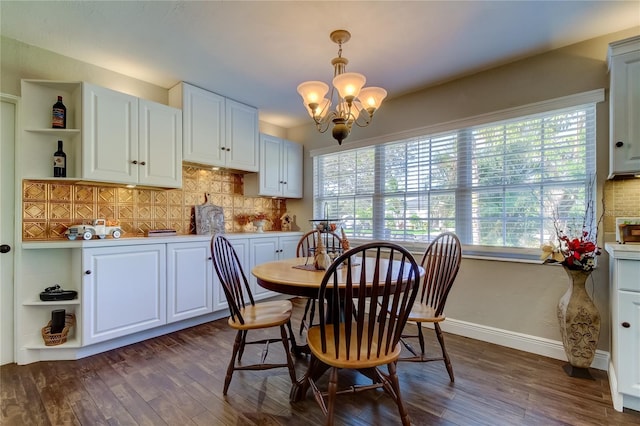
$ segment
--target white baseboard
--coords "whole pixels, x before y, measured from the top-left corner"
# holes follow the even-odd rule
[[[448,318],[440,323],[442,330],[446,332],[491,343],[543,356],[566,361],[567,359],[562,342],[544,338],[491,327]],[[609,366],[609,352],[598,350],[597,349],[591,368],[607,371]]]

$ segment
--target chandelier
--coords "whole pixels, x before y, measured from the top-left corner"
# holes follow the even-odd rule
[[[330,39],[339,46],[338,56],[331,61],[334,68],[334,76],[329,97],[325,97],[330,87],[322,81],[308,81],[300,84],[297,89],[308,112],[314,121],[317,129],[320,133],[324,133],[333,122],[332,136],[340,143],[349,136],[353,123],[360,127],[365,127],[370,124],[374,114],[387,94],[386,90],[378,87],[363,87],[366,81],[365,76],[359,73],[344,72],[349,59],[342,57],[342,44],[347,42],[351,36],[347,30],[335,30],[330,35]],[[334,94],[337,98],[334,103]]]

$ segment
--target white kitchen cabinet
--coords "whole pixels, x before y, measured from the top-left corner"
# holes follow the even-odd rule
[[[256,108],[244,104],[186,83],[180,83],[169,90],[169,104],[183,109],[183,160],[189,162],[205,165],[221,167],[242,171],[254,172],[258,170],[258,112]]]
[[[302,198],[303,147],[299,144],[269,135],[260,134],[260,171],[256,174],[246,175],[244,179],[244,188],[246,196],[266,196],[288,198]]]
[[[640,173],[640,112],[640,36],[631,38],[610,44],[609,50],[610,96],[610,177]]]
[[[616,410],[622,411],[623,407],[640,410],[640,246],[613,244],[606,244],[607,251],[610,255],[610,276],[611,290],[610,294],[612,331],[611,336],[611,361],[609,370],[612,399]]]
[[[84,312],[83,325],[83,345],[88,345],[146,330],[166,324],[166,244],[149,244],[125,246],[88,248],[82,250],[82,304]]]
[[[258,112],[256,108],[241,103],[227,98],[225,103],[226,119],[226,129],[225,133],[226,145],[226,167],[243,171],[252,172],[257,172],[259,169],[259,151]]]
[[[41,241],[20,242],[16,257],[15,309],[16,363],[25,364],[39,361],[76,359],[220,318],[229,314],[225,295],[213,268],[209,249],[211,235],[184,235],[168,237],[135,237],[116,239]],[[256,285],[251,273],[252,263],[294,256],[300,232],[272,232],[263,234],[243,233],[226,235],[236,251],[253,291]],[[71,329],[67,342],[57,346],[45,346],[40,330],[49,322],[53,309],[65,309],[67,313],[75,313],[76,323]],[[78,291],[78,299],[65,301],[45,302],[39,300],[38,293],[55,284],[60,284],[64,289]],[[259,292],[259,299],[276,294]]]
[[[82,150],[82,179],[105,182],[166,187],[180,187],[182,175],[182,116],[180,110],[138,98],[106,88],[83,83],[83,108],[82,127],[84,132]]]
[[[169,103],[174,106],[183,108],[183,161],[221,167],[225,166],[226,151],[225,146],[226,142],[225,135],[225,97],[185,83],[180,83],[169,90]]]
[[[249,263],[249,275],[252,268],[257,265],[263,263],[288,258],[296,257],[296,249],[300,236],[291,236],[256,238],[250,240]],[[251,273],[250,278],[250,286],[255,299],[259,300],[277,295],[277,293],[267,290],[258,285],[255,277]]]
[[[613,326],[619,327],[618,336],[617,365],[624,366],[619,374],[618,391],[624,394],[640,397],[640,291],[634,292],[618,291],[618,310],[617,317],[619,322]],[[640,274],[640,268],[636,268],[636,273]],[[640,275],[635,275],[637,279],[640,280]],[[623,263],[619,267],[624,268]]]
[[[196,242],[174,243],[167,244],[167,322],[170,323],[213,312],[213,273],[209,241]]]

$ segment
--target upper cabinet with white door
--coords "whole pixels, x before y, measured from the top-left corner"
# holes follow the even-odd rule
[[[183,109],[183,160],[199,164],[227,168],[241,171],[254,172],[258,170],[258,112],[256,108],[244,104],[183,82],[173,87],[169,92],[169,104]]]
[[[26,179],[42,179],[53,178],[53,166],[52,157],[58,141],[62,141],[67,161],[67,179],[176,188],[181,186],[182,172],[182,112],[177,109],[83,82],[66,82],[35,80],[22,80],[23,141],[18,154],[20,175]],[[51,129],[51,109],[58,96],[62,96],[67,109],[67,129]]]
[[[244,179],[244,190],[246,196],[266,196],[288,198],[302,198],[303,146],[297,143],[261,133],[260,138],[260,169],[257,174],[246,175]]]
[[[640,122],[638,118],[640,114],[640,36],[631,38],[609,44],[610,95],[610,178],[619,175],[627,175],[640,173]]]
[[[82,175],[84,179],[107,182],[168,187],[180,187],[182,175],[182,115],[180,110],[84,82],[83,93],[83,132]]]

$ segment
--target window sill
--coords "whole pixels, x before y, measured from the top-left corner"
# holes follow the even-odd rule
[[[537,249],[527,248],[518,249],[520,248],[498,247],[466,245],[462,245],[462,257],[465,259],[471,259],[489,261],[511,262],[516,263],[540,264],[544,263],[540,259],[541,250]],[[416,258],[419,262],[428,244],[424,243],[417,244],[413,242],[391,241],[401,245],[410,251]],[[353,247],[371,242],[370,240],[359,240],[355,239],[351,241]]]

